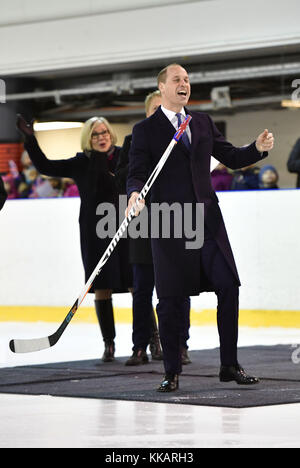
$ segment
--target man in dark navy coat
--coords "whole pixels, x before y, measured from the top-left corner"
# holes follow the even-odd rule
[[[194,206],[198,203],[204,204],[204,243],[202,248],[188,250],[185,235],[180,238],[152,238],[152,246],[156,288],[159,301],[157,309],[166,376],[157,391],[169,392],[178,389],[178,377],[181,372],[180,347],[180,331],[182,324],[181,310],[183,301],[190,296],[197,295],[204,291],[214,291],[218,299],[218,324],[221,360],[220,381],[235,381],[239,384],[257,384],[259,380],[248,375],[239,364],[237,355],[239,295],[240,281],[216,194],[211,186],[210,165],[212,155],[227,167],[234,169],[248,166],[261,160],[274,145],[273,135],[266,130],[249,146],[238,148],[226,141],[207,114],[189,111],[185,107],[190,99],[191,90],[188,73],[180,65],[172,64],[161,71],[158,77],[158,86],[162,96],[162,106],[149,118],[139,123],[134,127],[130,157],[130,165],[127,185],[129,198],[128,211],[134,205],[139,193],[168,145],[180,123],[188,113],[193,117],[186,133],[187,138],[180,140],[167,161],[151,190],[151,203],[179,203],[183,209],[185,202]]]

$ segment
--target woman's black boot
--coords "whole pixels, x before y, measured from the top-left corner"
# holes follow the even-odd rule
[[[95,306],[98,319],[101,331],[105,345],[104,353],[102,358],[103,362],[111,362],[114,360],[115,348],[114,340],[116,336],[114,318],[113,308],[112,303],[112,299],[108,299],[104,300],[95,300]]]

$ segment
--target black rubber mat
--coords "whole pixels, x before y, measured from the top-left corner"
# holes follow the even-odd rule
[[[178,391],[170,394],[162,394],[155,391],[164,374],[162,362],[152,361],[148,364],[135,367],[128,367],[124,365],[127,357],[117,359],[112,363],[103,363],[99,360],[90,360],[0,369],[0,393],[6,393],[36,395],[44,395],[136,401],[174,403],[194,405],[241,408],[293,403],[300,403],[300,364],[293,363],[292,358],[293,348],[289,346],[258,346],[239,349],[239,360],[247,372],[260,378],[261,384],[254,386],[239,386],[234,383],[220,383],[218,378],[219,366],[219,349],[195,351],[190,352],[192,364],[185,366],[183,373],[180,378],[180,387]]]

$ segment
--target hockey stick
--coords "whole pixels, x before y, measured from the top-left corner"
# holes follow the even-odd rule
[[[126,230],[135,215],[135,210],[139,202],[144,200],[149,191],[162,169],[165,163],[172,151],[174,147],[178,142],[184,133],[192,117],[188,115],[174,136],[160,160],[146,183],[140,193],[135,204],[131,209],[128,215],[124,220],[97,265],[94,271],[85,285],[83,290],[64,320],[56,332],[48,337],[33,339],[19,339],[11,340],[9,344],[11,351],[15,353],[29,353],[38,351],[52,347],[56,344],[69,324],[90,290],[95,279],[100,273],[106,263],[114,250],[120,239]]]

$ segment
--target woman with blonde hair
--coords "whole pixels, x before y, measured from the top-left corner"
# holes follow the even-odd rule
[[[66,177],[74,180],[78,188],[81,202],[79,222],[80,226],[81,253],[87,281],[96,267],[99,260],[109,244],[111,239],[97,236],[96,227],[101,218],[96,212],[99,204],[104,203],[110,203],[115,206],[116,220],[118,226],[118,211],[119,193],[116,182],[115,171],[121,147],[116,146],[117,138],[115,133],[108,121],[102,117],[93,117],[84,124],[81,135],[81,142],[82,152],[78,153],[73,158],[60,160],[49,160],[41,150],[35,137],[32,123],[27,123],[22,116],[18,116],[17,127],[25,137],[25,147],[31,159],[38,171],[42,174],[53,177]],[[95,292],[95,307],[105,345],[105,349],[102,359],[105,363],[114,360],[115,346],[115,329],[112,297],[112,293],[127,293],[132,286],[132,272],[129,264],[128,239],[121,239],[117,247],[101,272],[96,278],[90,292]]]

